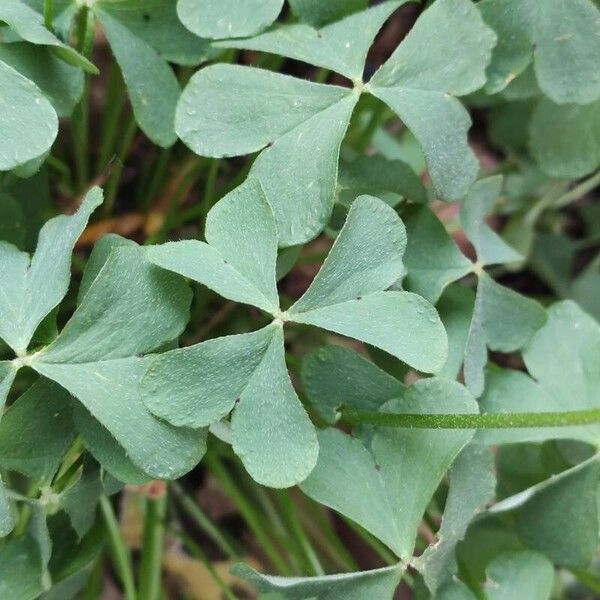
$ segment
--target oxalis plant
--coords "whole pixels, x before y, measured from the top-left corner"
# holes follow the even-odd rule
[[[600,210],[600,7],[595,0],[436,0],[427,2],[332,0],[3,0],[0,8],[0,600],[91,600],[112,593],[127,600],[253,598],[297,600],[591,598],[600,594],[598,493],[600,482]]]

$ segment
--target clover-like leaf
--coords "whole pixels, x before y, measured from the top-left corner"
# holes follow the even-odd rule
[[[466,145],[466,133],[469,123],[468,114],[454,98],[446,97],[446,92],[465,94],[484,84],[484,72],[495,37],[468,0],[440,0],[428,9],[394,55],[365,87],[362,81],[365,57],[374,37],[386,18],[401,2],[391,1],[351,15],[319,30],[301,24],[278,28],[251,39],[223,42],[219,46],[252,48],[279,53],[338,71],[355,81],[355,90],[311,83],[257,69],[232,65],[213,65],[193,76],[179,101],[176,118],[176,131],[183,141],[197,154],[218,157],[262,151],[250,173],[259,178],[275,214],[280,247],[307,242],[322,229],[331,215],[335,193],[339,147],[360,93],[367,90],[390,104],[417,136],[424,147],[434,185],[447,199],[461,196],[476,175],[476,161]],[[401,81],[394,79],[395,62],[410,59],[411,69]],[[430,31],[449,19],[456,20],[446,37]],[[430,39],[445,40],[433,51]],[[454,65],[449,77],[446,72],[447,63]],[[421,81],[415,73],[425,73]]]
[[[441,478],[455,457],[473,435],[472,430],[438,431],[381,428],[374,433],[368,449],[362,442],[335,429],[327,429],[319,432],[320,451],[317,466],[300,488],[310,497],[342,513],[358,523],[387,545],[401,559],[408,560],[412,554],[418,526],[427,505]],[[409,387],[401,398],[386,403],[382,409],[387,412],[402,413],[456,412],[465,413],[477,413],[477,404],[465,388],[456,382],[433,378],[421,380]],[[369,492],[368,496],[354,493],[357,479]],[[422,468],[425,460],[428,468]]]
[[[578,178],[592,172],[600,166],[600,101],[584,105],[570,104],[558,105],[547,99],[543,99],[534,110],[530,126],[530,150],[542,170],[553,177]]]
[[[600,79],[596,68],[600,60],[600,11],[591,0],[574,0],[566,4],[560,0],[548,0],[542,3],[535,0],[483,0],[478,5],[486,22],[497,32],[499,41],[494,53],[488,72],[487,92],[494,93],[500,91],[533,61],[537,82],[544,93],[557,103],[569,103],[588,104],[600,97]]]
[[[548,320],[535,334],[523,352],[526,366],[533,379],[521,372],[510,370],[491,370],[488,375],[488,384],[481,401],[482,412],[520,412],[567,411],[600,407],[600,400],[597,391],[600,380],[600,325],[571,301],[563,301],[552,306],[548,311]],[[541,440],[555,438],[574,438],[597,445],[600,439],[600,428],[596,425],[571,427],[481,431],[477,434],[479,439],[491,444]]]
[[[301,379],[304,390],[313,406],[329,424],[335,423],[338,411],[343,407],[353,407],[365,410],[377,410],[389,400],[402,396],[405,386],[398,380],[354,351],[342,346],[327,346],[311,352],[302,362]]]
[[[33,44],[50,47],[57,56],[72,65],[80,67],[88,72],[97,74],[98,70],[89,60],[80,54],[73,48],[64,43],[45,27],[42,15],[21,0],[12,0],[8,2],[3,2],[0,6],[0,21],[7,23],[12,30],[22,39]]]
[[[102,202],[102,192],[97,188],[93,188],[86,196],[79,210],[72,216],[61,216],[47,222],[40,232],[37,248],[32,257],[9,244],[0,241],[0,284],[3,292],[0,296],[0,337],[18,353],[24,354],[36,329],[49,312],[61,301],[67,291],[70,277],[70,267],[71,255],[75,242],[85,227],[91,212]]]
[[[477,90],[485,83],[485,69],[489,62],[496,37],[483,21],[476,7],[466,0],[438,0],[422,14],[414,26],[389,59],[376,73],[367,85],[369,91],[389,105],[417,138],[423,150],[432,182],[437,193],[444,199],[456,199],[463,196],[477,175],[478,164],[467,143],[467,131],[470,125],[469,115],[456,98]]]
[[[266,594],[270,592],[275,593],[277,598],[288,600],[363,600],[367,598],[376,598],[380,600],[391,600],[403,574],[404,569],[400,564],[368,571],[311,577],[283,577],[263,575],[243,564],[236,564],[232,569],[233,574],[249,582],[262,593]]]
[[[38,87],[26,77],[0,59],[0,128],[3,134],[0,140],[0,171],[10,170],[47,152],[55,139],[58,131],[58,120],[56,112]]]
[[[476,515],[483,511],[486,505],[494,496],[496,483],[495,468],[491,450],[475,444],[470,444],[463,449],[449,469],[449,489],[441,525],[437,533],[437,542],[429,547],[414,561],[414,565],[422,574],[429,589],[434,593],[453,577],[457,569],[455,554],[456,545],[465,535],[468,525]]]
[[[177,0],[177,12],[182,23],[192,32],[201,37],[211,39],[221,39],[250,36],[258,33],[270,25],[278,17],[283,5],[283,0],[246,0],[241,3],[235,0]]]
[[[225,197],[212,209],[207,217],[205,235],[208,243],[192,240],[165,244],[148,249],[148,257],[155,264],[200,282],[225,297],[235,301],[254,305],[268,312],[276,312],[279,306],[275,275],[277,254],[277,235],[272,211],[266,200],[259,184],[254,179],[249,179]]]

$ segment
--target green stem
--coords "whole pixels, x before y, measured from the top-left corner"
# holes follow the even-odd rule
[[[52,4],[53,4],[52,0],[44,0],[43,9],[44,24],[47,29],[52,32],[53,30],[52,22],[53,18],[53,8]]]
[[[107,79],[105,100],[100,131],[100,140],[98,153],[96,163],[96,174],[100,174],[108,163],[117,138],[119,121],[121,116],[125,92],[123,83],[116,64],[112,62]]]
[[[238,557],[237,553],[226,538],[221,533],[209,518],[192,499],[188,496],[179,483],[174,481],[170,483],[170,488],[179,505],[183,510],[206,535],[216,544],[223,554],[230,559],[234,559]]]
[[[164,522],[166,510],[167,493],[160,498],[147,500],[144,522],[144,530],[139,579],[139,597],[145,600],[159,600],[161,591],[162,567],[162,558],[164,539]]]
[[[600,578],[596,574],[587,572],[587,571],[579,569],[571,569],[571,571],[578,581],[584,586],[595,593],[600,594]]]
[[[110,501],[107,496],[102,496],[100,500],[100,505],[108,536],[109,546],[114,567],[120,578],[123,586],[125,600],[136,600],[136,593],[132,568],[130,554],[123,541],[120,533],[119,526]]]
[[[600,422],[600,409],[579,410],[575,411],[507,413],[490,414],[396,414],[375,412],[352,409],[342,409],[342,419],[350,425],[369,424],[377,426],[390,427],[436,429],[503,429],[541,427],[561,427],[596,424]]]
[[[553,204],[556,208],[562,207],[567,205],[573,201],[578,199],[600,185],[600,169],[597,172],[577,185],[554,201]]]

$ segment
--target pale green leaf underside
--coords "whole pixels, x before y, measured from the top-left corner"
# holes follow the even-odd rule
[[[67,291],[69,285],[71,253],[77,239],[86,225],[90,214],[102,202],[102,191],[98,188],[93,188],[86,196],[78,212],[71,216],[59,216],[47,222],[40,232],[37,248],[31,260],[29,255],[8,244],[0,242],[0,286],[2,290],[0,297],[0,337],[17,352],[23,352],[27,347],[36,328],[47,314],[60,302]]]
[[[378,31],[393,11],[408,0],[389,0],[371,8],[350,15],[320,29],[315,29],[305,24],[284,25],[249,39],[225,41],[215,44],[216,47],[249,49],[281,55],[334,71],[341,74],[354,81],[361,81],[368,51]]]
[[[407,273],[403,283],[407,289],[421,295],[432,303],[436,303],[446,286],[451,283],[461,278],[471,271],[471,262],[463,255],[445,229],[442,223],[428,207],[414,207],[403,213],[403,218],[407,227],[408,241],[405,257]]]
[[[16,374],[16,370],[11,361],[0,361],[0,411],[3,410],[5,402],[13,382]]]
[[[207,218],[205,235],[208,243],[190,240],[149,247],[146,252],[149,260],[161,267],[178,273],[201,283],[227,298],[256,306],[268,312],[277,312],[279,302],[276,284],[277,235],[272,211],[258,183],[254,179],[250,179],[234,190],[211,209]]]
[[[394,565],[389,567],[368,571],[311,577],[283,577],[263,575],[243,564],[235,564],[232,570],[233,574],[249,582],[260,592],[266,594],[271,592],[286,600],[363,600],[370,598],[381,600],[391,600],[403,574],[403,567]]]
[[[22,75],[36,84],[44,96],[49,100],[59,117],[65,117],[70,115],[81,97],[84,85],[84,77],[81,70],[64,62],[57,57],[47,48],[24,43],[14,43],[0,45],[0,61],[11,66]]]
[[[179,84],[173,72],[165,60],[149,45],[145,41],[134,34],[111,13],[102,9],[100,3],[94,6],[94,11],[104,31],[116,60],[120,67],[126,84],[135,117],[140,127],[153,142],[162,147],[170,147],[177,139],[174,128],[175,110],[180,94]]]
[[[324,307],[288,315],[291,321],[300,323],[311,324],[367,343],[377,347],[400,359],[419,371],[434,373],[441,369],[447,357],[447,338],[444,328],[434,307],[421,297],[408,292],[383,291],[371,293],[359,298]]]
[[[388,400],[402,396],[405,388],[401,382],[355,352],[342,346],[325,346],[308,354],[303,360],[301,374],[302,386],[312,405],[328,423],[334,424],[339,407],[352,407],[364,410],[377,410]]]
[[[402,257],[406,246],[406,233],[404,225],[394,210],[378,199],[370,196],[361,196],[353,203],[341,230],[322,266],[306,292],[288,311],[289,316],[346,302],[369,293],[384,290],[396,282],[403,273]]]
[[[479,5],[486,21],[498,34],[500,41],[494,52],[489,69],[488,91],[492,93],[501,90],[533,60],[536,77],[542,92],[559,104],[570,103],[587,104],[600,97],[600,78],[597,73],[600,60],[600,10],[589,0],[573,0],[567,3],[560,0],[484,0]]]
[[[502,176],[492,176],[478,181],[473,185],[466,196],[462,201],[460,216],[462,227],[467,237],[476,250],[478,263],[482,265],[499,264],[520,261],[523,257],[505,242],[500,237],[485,221],[486,216],[491,213],[501,193],[502,187]]]
[[[467,143],[467,132],[471,122],[468,113],[454,97],[475,91],[485,83],[485,70],[497,37],[483,22],[475,6],[466,0],[439,0],[422,14],[414,26],[389,59],[377,72],[368,84],[368,89],[392,108],[417,138],[423,150],[432,182],[437,193],[444,199],[455,199],[463,196],[476,176],[478,164]]]
[[[15,525],[15,522],[11,507],[1,478],[0,479],[0,539],[8,535],[13,529]]]
[[[521,372],[509,370],[489,370],[488,385],[481,400],[482,412],[531,412],[583,410],[600,407],[600,398],[597,392],[600,382],[600,325],[570,300],[554,304],[549,310],[547,322],[535,335],[523,353],[526,366],[533,379]],[[558,438],[578,439],[597,445],[600,439],[600,428],[596,424],[584,427],[544,428],[478,432],[478,439],[490,444],[530,441]]]
[[[3,2],[0,6],[0,21],[3,21],[24,40],[33,44],[48,46],[63,60],[73,65],[80,67],[89,72],[94,74],[98,73],[97,68],[86,58],[80,54],[76,50],[65,44],[44,26],[42,15],[20,0],[10,0],[10,2]]]
[[[258,33],[273,23],[279,14],[283,5],[283,0],[245,0],[241,3],[237,0],[177,0],[177,13],[182,23],[192,32],[200,37],[211,39],[223,39],[250,36]]]
[[[600,100],[583,106],[575,104],[558,105],[547,99],[542,99],[534,111],[530,126],[530,150],[542,170],[553,177],[570,178],[580,178],[592,172],[600,166]]]
[[[401,559],[408,560],[412,554],[417,528],[426,507],[441,478],[452,461],[474,433],[468,429],[460,431],[380,429],[373,435],[370,451],[360,441],[333,428],[319,431],[320,452],[316,468],[300,487],[311,498],[344,514],[368,530],[397,554]],[[463,386],[452,381],[432,378],[420,380],[406,391],[402,398],[388,402],[383,408],[386,412],[430,413],[442,411],[468,413],[477,412],[477,404]],[[356,493],[356,481],[366,493]],[[422,468],[425,460],[428,468]]]
[[[34,159],[48,151],[57,135],[58,129],[58,120],[56,112],[40,90],[35,84],[6,63],[0,60],[0,88],[3,92],[0,96],[0,129],[2,133],[0,140],[0,171],[7,171]]]

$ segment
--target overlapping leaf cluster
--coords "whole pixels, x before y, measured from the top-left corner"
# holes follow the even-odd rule
[[[15,529],[15,506],[27,506],[31,518],[0,549],[0,596],[22,600],[79,588],[81,575],[98,554],[94,513],[100,497],[126,484],[181,477],[203,457],[209,430],[229,444],[255,482],[277,489],[297,485],[306,496],[346,517],[383,548],[389,566],[368,571],[292,578],[266,576],[241,565],[235,571],[262,592],[289,599],[391,598],[409,567],[430,598],[550,598],[555,565],[576,571],[589,566],[598,548],[599,425],[483,430],[336,426],[345,409],[416,415],[467,415],[600,409],[600,325],[570,299],[546,306],[494,281],[494,269],[514,270],[537,253],[534,229],[546,210],[566,197],[545,194],[534,206],[517,204],[504,240],[486,222],[515,181],[498,175],[478,178],[479,165],[466,136],[472,120],[463,104],[492,107],[486,117],[493,140],[526,164],[517,184],[553,187],[555,179],[586,176],[600,165],[600,11],[592,1],[438,0],[422,11],[403,41],[369,79],[368,54],[383,23],[406,1],[388,0],[368,8],[366,2],[289,0],[290,22],[276,22],[284,1],[164,0],[75,2],[55,0],[54,20],[44,24],[39,1],[12,0],[0,6],[0,170],[29,174],[42,164],[58,132],[58,116],[69,116],[84,91],[84,71],[93,72],[87,39],[78,40],[78,52],[67,43],[78,20],[95,21],[103,31],[125,83],[136,123],[153,143],[167,148],[179,139],[197,155],[216,158],[257,154],[246,180],[208,211],[203,240],[184,240],[146,247],[112,234],[95,243],[79,285],[76,309],[64,325],[57,326],[57,309],[69,289],[71,252],[103,194],[93,187],[75,214],[50,219],[39,232],[35,253],[21,251],[31,231],[0,242],[0,337],[10,358],[0,361],[0,406],[19,378],[33,371],[36,382],[7,408],[0,422],[0,468],[33,481],[40,494],[28,497],[0,484],[0,535]],[[191,295],[189,279],[227,299],[256,308],[262,328],[178,348],[179,337],[188,322]],[[251,50],[293,59],[335,75],[344,85],[312,82],[261,68],[219,62],[200,69],[182,89],[172,65],[194,66],[232,50]],[[291,304],[278,293],[278,260],[326,230],[336,238],[305,294]],[[385,156],[359,156],[342,145],[354,118],[368,102],[399,117],[409,134],[398,155],[382,130],[372,144]],[[291,381],[285,331],[307,326],[364,343],[371,360],[345,346],[324,346],[303,357],[300,381]],[[474,253],[468,259],[435,213],[431,198],[460,202],[458,222]],[[52,544],[62,535],[78,555],[52,559]],[[417,547],[423,524],[437,524],[427,548]],[[511,354],[513,369],[491,363],[489,353]],[[444,507],[440,522],[431,518],[431,507]],[[66,458],[74,448],[81,458],[73,467]],[[562,287],[559,296],[574,297],[574,290]],[[65,471],[76,468],[76,476],[65,483]]]

